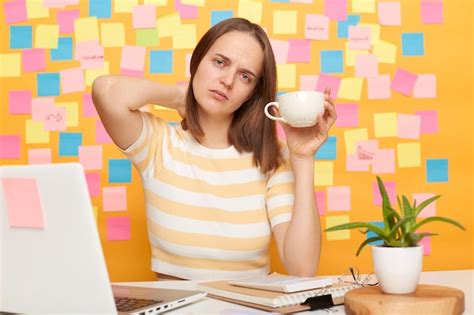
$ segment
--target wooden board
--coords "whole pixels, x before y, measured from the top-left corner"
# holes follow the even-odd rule
[[[439,314],[462,314],[464,310],[464,293],[460,290],[448,287],[433,285],[418,285],[416,291],[410,294],[389,294],[383,293],[379,287],[366,287],[352,290],[345,294],[344,302],[346,313],[350,315],[356,315],[369,314],[373,315],[380,314],[415,314],[428,314],[432,315]]]

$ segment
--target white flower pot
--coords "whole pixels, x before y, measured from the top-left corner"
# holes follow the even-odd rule
[[[420,245],[415,247],[394,247],[372,246],[372,253],[375,272],[378,281],[383,292],[393,294],[405,294],[415,292],[422,269],[423,251],[423,247]]]

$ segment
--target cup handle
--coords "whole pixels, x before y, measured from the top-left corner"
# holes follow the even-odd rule
[[[267,117],[273,120],[280,121],[286,123],[287,123],[285,119],[281,117],[276,117],[269,113],[269,108],[272,106],[274,106],[278,108],[279,110],[279,106],[278,102],[271,102],[265,105],[264,112]]]

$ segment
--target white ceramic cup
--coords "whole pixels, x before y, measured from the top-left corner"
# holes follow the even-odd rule
[[[273,120],[280,121],[295,127],[309,127],[315,125],[317,122],[317,115],[324,112],[324,105],[325,97],[323,93],[315,91],[297,91],[283,94],[278,96],[277,101],[266,104],[264,112],[267,117]],[[281,117],[277,117],[270,114],[269,110],[271,106],[278,107]]]

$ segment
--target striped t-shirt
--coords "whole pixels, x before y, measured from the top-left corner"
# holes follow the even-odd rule
[[[280,223],[290,221],[294,197],[293,174],[286,155],[284,164],[271,175],[265,175],[253,164],[252,153],[239,153],[233,146],[223,149],[213,149],[205,147],[198,143],[192,135],[179,126],[170,126],[163,120],[148,113],[142,112],[143,128],[139,138],[124,152],[140,173],[144,190],[148,227],[148,233],[152,251],[152,271],[186,279],[236,279],[264,275],[270,272],[268,248],[271,238],[272,227]]]

